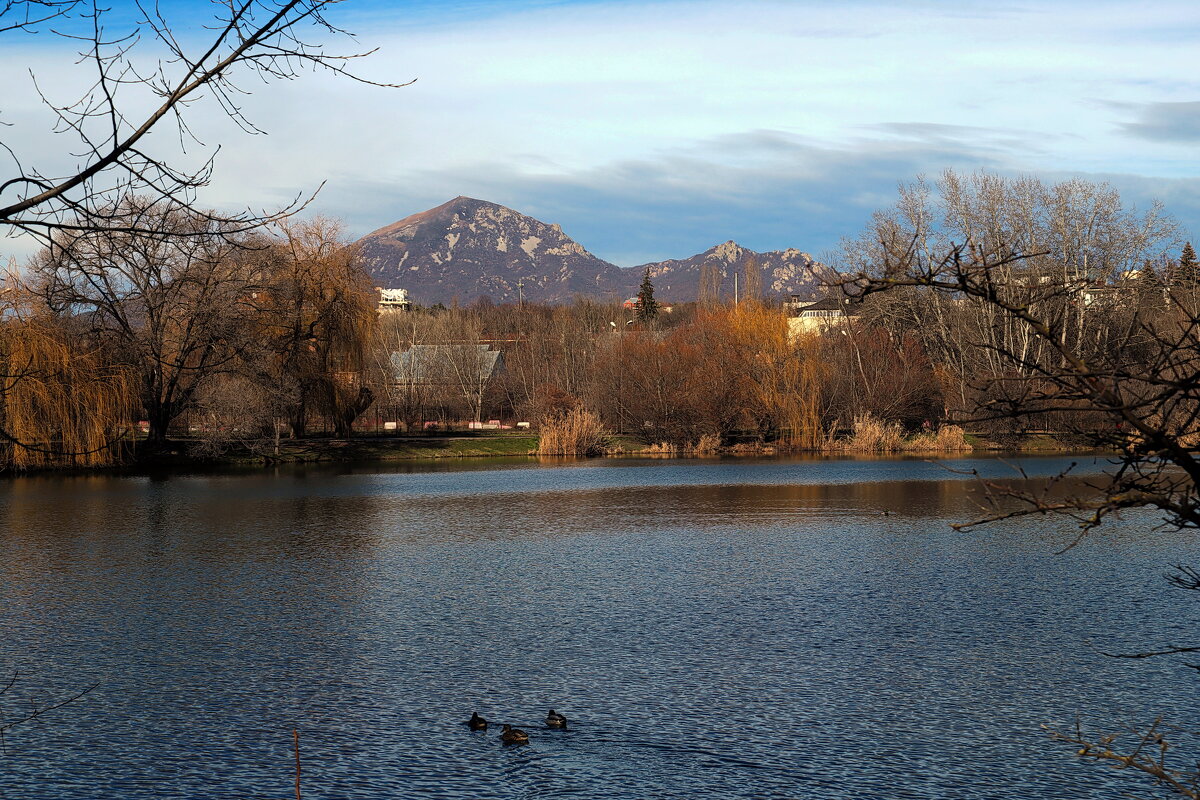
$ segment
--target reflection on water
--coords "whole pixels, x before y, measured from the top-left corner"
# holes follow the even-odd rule
[[[1200,556],[1185,537],[1150,532],[1154,519],[1138,514],[1079,548],[1054,556],[1073,533],[1059,521],[1035,519],[957,534],[946,524],[973,516],[976,484],[923,461],[822,459],[789,461],[690,460],[456,464],[454,468],[313,468],[235,475],[26,478],[0,484],[0,666],[21,669],[26,690],[50,691],[99,681],[99,689],[45,722],[11,732],[0,760],[0,797],[283,797],[289,788],[290,729],[302,729],[307,789],[313,797],[815,797],[1106,797],[1137,784],[1077,763],[1039,734],[1039,723],[1071,721],[1077,712],[1102,720],[1145,719],[1166,710],[1186,719],[1199,710],[1180,665],[1109,660],[1096,652],[1186,639],[1198,620],[1194,610],[1161,588],[1164,567]],[[533,744],[513,750],[460,725],[471,712],[533,728]],[[544,733],[538,724],[550,706],[569,714],[572,731]],[[956,464],[1002,477],[1008,468],[994,461],[965,459]],[[1029,474],[1054,475],[1067,461],[1033,458]]]

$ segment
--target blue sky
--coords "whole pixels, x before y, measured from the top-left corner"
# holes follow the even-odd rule
[[[1195,65],[1200,19],[1193,2],[840,2],[612,2],[399,2],[347,0],[330,15],[357,34],[358,46],[379,49],[357,69],[377,81],[418,80],[406,89],[378,89],[312,74],[288,84],[248,84],[247,112],[269,135],[245,137],[207,106],[192,111],[199,137],[222,145],[215,180],[203,198],[214,205],[269,207],[326,182],[313,208],[344,219],[350,234],[358,235],[461,194],[501,203],[561,226],[595,254],[624,265],[690,255],[730,238],[758,250],[796,247],[819,255],[862,228],[873,210],[893,201],[897,183],[950,168],[1110,181],[1138,208],[1160,198],[1191,235],[1200,238],[1200,81]],[[69,89],[72,65],[51,39],[0,51],[0,84],[27,85],[29,67],[49,89]],[[0,98],[1,139],[52,162],[54,140],[43,135],[35,111],[10,88]],[[177,1],[164,9],[187,20],[194,36],[202,3]]]

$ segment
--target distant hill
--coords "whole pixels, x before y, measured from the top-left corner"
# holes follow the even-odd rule
[[[405,218],[365,236],[358,243],[369,273],[379,287],[407,289],[412,300],[420,304],[450,303],[456,300],[464,305],[486,295],[498,303],[518,300],[518,280],[526,300],[537,302],[566,302],[577,296],[620,300],[635,294],[645,271],[649,267],[658,299],[675,302],[696,300],[703,271],[723,297],[732,297],[734,274],[739,274],[744,288],[746,269],[760,269],[764,291],[769,294],[808,293],[814,288],[820,268],[809,255],[793,249],[763,253],[747,250],[730,241],[687,259],[665,261],[624,269],[596,257],[564,233],[559,225],[545,223],[500,205],[465,197],[458,197],[435,208]]]
[[[763,293],[769,295],[809,294],[816,288],[821,268],[808,254],[795,249],[760,253],[742,247],[730,240],[688,259],[654,262],[624,270],[628,293],[635,293],[648,267],[657,297],[675,301],[688,301],[698,299],[702,273],[706,267],[713,271],[715,288],[720,298],[732,298],[735,291],[735,275],[740,276],[738,289],[744,297],[747,289],[746,277],[750,270],[757,270],[760,276]]]

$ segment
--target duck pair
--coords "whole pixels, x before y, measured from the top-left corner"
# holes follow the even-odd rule
[[[506,743],[525,743],[529,741],[529,735],[524,731],[507,724],[503,724],[500,739]],[[545,723],[548,728],[563,730],[567,730],[567,721],[565,716],[550,708]],[[477,712],[473,712],[472,716],[466,723],[471,731],[487,731],[488,724],[487,720],[481,716]]]

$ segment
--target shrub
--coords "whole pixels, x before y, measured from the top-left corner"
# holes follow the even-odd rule
[[[577,407],[563,413],[546,418],[541,424],[537,455],[599,455],[605,452],[609,436],[596,414],[583,408]]]
[[[894,452],[900,450],[903,442],[903,436],[900,424],[896,422],[888,422],[880,419],[869,413],[856,416],[853,425],[853,433],[846,449],[861,452]]]

